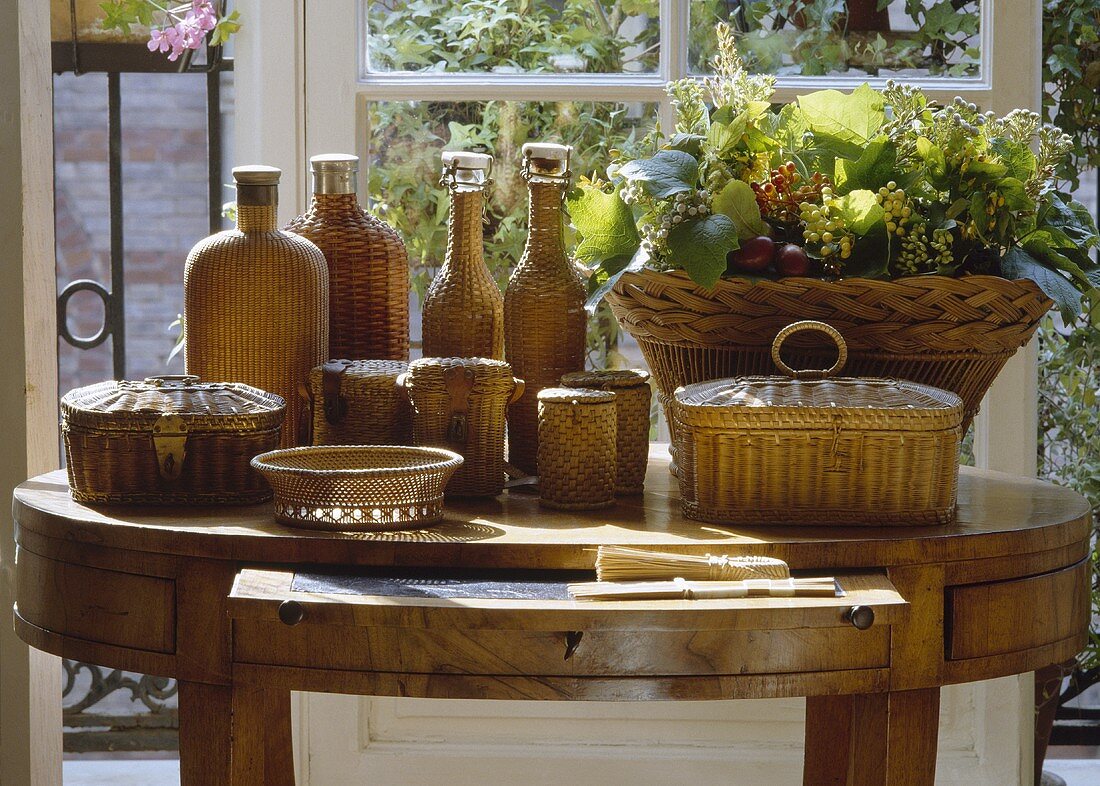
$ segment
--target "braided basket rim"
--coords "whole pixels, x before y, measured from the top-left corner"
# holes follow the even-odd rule
[[[709,290],[693,282],[685,271],[642,270],[623,273],[606,298],[619,321],[633,336],[667,345],[700,346],[769,345],[783,320],[797,313],[799,319],[816,318],[842,330],[852,349],[858,352],[886,351],[895,356],[902,351],[929,351],[941,355],[1014,353],[1054,303],[1029,279],[1013,280],[991,275],[947,276],[929,275],[887,280],[854,277],[832,281],[800,277],[770,279],[722,278]],[[966,300],[970,315],[937,305],[937,292]],[[960,340],[973,329],[976,342]],[[739,340],[730,337],[732,319]],[[924,314],[905,315],[906,309]],[[825,312],[807,316],[810,311]]]

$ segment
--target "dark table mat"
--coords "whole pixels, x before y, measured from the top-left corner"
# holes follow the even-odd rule
[[[504,570],[465,571],[420,569],[401,570],[389,568],[384,570],[365,570],[352,573],[296,572],[291,585],[291,591],[331,594],[437,598],[479,598],[502,599],[569,600],[568,583],[596,580],[594,571]]]

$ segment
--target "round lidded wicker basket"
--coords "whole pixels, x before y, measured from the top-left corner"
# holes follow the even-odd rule
[[[507,405],[523,394],[524,382],[513,378],[511,366],[503,361],[484,358],[423,358],[410,363],[408,372],[401,379],[412,406],[412,431],[414,444],[442,447],[456,452],[464,457],[465,463],[452,477],[446,488],[447,495],[466,496],[495,496],[503,490],[505,479],[505,422]]]
[[[255,457],[251,463],[268,481],[274,490],[276,519],[289,526],[340,531],[379,531],[420,528],[438,522],[443,516],[443,489],[449,477],[462,463],[462,457],[443,449],[400,446],[314,446],[272,451]]]
[[[332,360],[312,370],[307,391],[312,414],[312,445],[348,444],[358,445],[381,444],[407,444],[410,438],[411,414],[407,395],[398,383],[399,376],[407,371],[408,363],[396,360]]]
[[[645,271],[624,273],[607,298],[618,321],[638,342],[654,376],[665,412],[677,386],[713,379],[771,373],[770,348],[775,335],[789,323],[809,318],[829,323],[842,333],[851,355],[846,370],[850,375],[905,379],[952,391],[964,402],[963,432],[969,426],[986,391],[1009,358],[1031,338],[1041,318],[1053,304],[1031,280],[1013,281],[994,276],[920,276],[889,281],[855,278],[832,281],[804,278],[756,281],[738,278],[720,280],[712,290],[703,289],[682,272]],[[793,362],[800,366],[826,366],[835,350],[813,341],[794,341]]]
[[[119,504],[254,504],[271,498],[271,489],[250,466],[251,457],[278,446],[286,406],[282,397],[239,383],[203,383],[191,375],[151,377],[143,381],[104,382],[70,391],[60,401],[70,487],[73,498],[80,503]]]
[[[648,383],[650,373],[639,369],[625,370],[601,370],[567,373],[560,379],[564,387],[614,391],[616,416],[616,493],[620,495],[642,494],[648,461],[651,400],[651,389]]]
[[[614,504],[616,480],[616,420],[615,399],[617,394],[610,391],[569,388],[549,388],[539,392],[539,447],[538,454],[540,503],[551,508],[576,510],[604,508]]]
[[[963,401],[955,393],[907,381],[875,378],[829,378],[843,367],[848,353],[839,332],[821,322],[803,321],[788,326],[775,337],[771,357],[787,377],[741,377],[693,384],[676,390],[674,409],[682,506],[686,516],[707,521],[738,524],[921,525],[950,523],[955,513]],[[811,329],[828,333],[838,345],[839,358],[828,370],[793,371],[779,356],[780,347],[790,335]]]

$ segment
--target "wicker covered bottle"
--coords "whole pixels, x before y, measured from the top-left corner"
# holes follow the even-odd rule
[[[328,340],[328,273],[324,256],[312,242],[276,228],[278,168],[250,165],[232,170],[237,187],[237,228],[210,236],[194,246],[186,261],[184,287],[185,364],[187,372],[207,381],[242,382],[282,396],[287,401],[287,416],[283,426],[281,443],[285,448],[296,444],[303,409],[297,391],[298,383],[307,382],[311,369],[326,359]]]
[[[312,157],[313,197],[308,211],[294,219],[286,226],[286,230],[309,239],[321,249],[328,263],[330,296],[329,305],[329,341],[328,358],[407,360],[409,352],[409,273],[407,252],[401,237],[387,224],[365,212],[359,205],[354,191],[359,157],[343,154],[326,154]]]
[[[557,386],[563,374],[583,370],[586,335],[585,288],[565,253],[562,232],[562,197],[570,178],[569,165],[572,148],[555,144],[528,143],[523,146],[522,174],[530,189],[529,230],[526,246],[505,292],[505,341],[506,359],[526,385],[524,396],[508,409],[509,462],[529,474],[537,475],[538,429],[538,391]]]
[[[476,153],[444,152],[441,184],[449,189],[451,199],[448,228],[448,244],[444,263],[429,286],[423,305],[423,356],[428,357],[479,357],[504,360],[503,297],[484,260],[483,217],[485,187],[490,183],[492,156]]]

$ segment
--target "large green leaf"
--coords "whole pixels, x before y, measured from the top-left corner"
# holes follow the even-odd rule
[[[1081,293],[1064,276],[1045,265],[1019,246],[1012,246],[1001,259],[1001,273],[1008,279],[1029,279],[1035,282],[1044,293],[1053,300],[1062,315],[1065,324],[1072,324],[1081,313]]]
[[[715,285],[726,268],[728,252],[738,247],[737,232],[733,221],[723,214],[713,214],[703,218],[684,222],[674,227],[668,236],[667,241],[674,262],[684,269],[697,284],[709,289]]]
[[[590,280],[589,294],[585,307],[590,314],[594,313],[600,302],[611,290],[625,272],[637,272],[644,268],[650,260],[649,254],[640,248],[630,257],[617,257],[604,265],[602,269],[593,274]]]
[[[715,213],[728,217],[734,224],[738,238],[743,240],[761,235],[768,234],[769,228],[763,219],[753,189],[745,182],[734,178],[719,193],[714,196],[712,206]]]
[[[1018,211],[1031,210],[1035,209],[1035,203],[1027,194],[1023,182],[1014,177],[1004,177],[997,185],[997,191],[1005,200],[1005,205],[1009,210]]]
[[[884,137],[879,137],[868,144],[857,160],[838,159],[836,163],[836,184],[838,193],[843,194],[856,189],[866,189],[877,190],[891,180],[895,174],[896,148]]]
[[[990,144],[990,149],[1007,168],[1009,175],[1021,181],[1026,181],[1034,174],[1036,167],[1036,159],[1033,153],[1025,144],[1002,137],[996,137]]]
[[[1054,192],[1045,197],[1042,215],[1043,223],[1058,228],[1084,250],[1100,244],[1095,223],[1087,208],[1067,195]]]
[[[575,251],[576,258],[586,264],[597,264],[616,257],[633,255],[639,245],[639,237],[631,210],[619,197],[618,192],[607,194],[594,185],[583,185],[568,194],[566,204],[573,225],[582,238]]]
[[[850,229],[858,236],[868,235],[877,225],[884,223],[885,211],[876,199],[875,194],[868,190],[853,190],[839,200],[838,213],[845,221]]]
[[[632,160],[619,170],[619,174],[628,179],[640,183],[646,192],[657,199],[665,199],[677,193],[694,189],[698,180],[698,163],[694,157],[687,153],[679,150],[660,150],[652,158]]]
[[[835,147],[836,151],[848,158],[858,158],[862,150],[883,124],[885,116],[883,97],[868,85],[863,83],[848,95],[835,90],[823,90],[798,97],[799,108],[819,144]]]
[[[727,153],[740,141],[748,125],[749,118],[747,110],[734,117],[727,122],[713,120],[708,130],[707,139],[711,147],[720,155]]]

